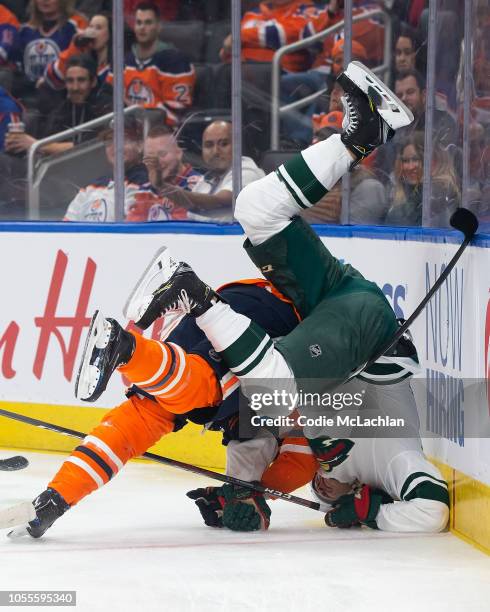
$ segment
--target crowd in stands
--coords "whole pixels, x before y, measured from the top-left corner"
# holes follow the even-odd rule
[[[124,215],[126,221],[161,221],[184,220],[232,222],[232,166],[230,1],[226,0],[124,0],[125,56],[123,80],[125,105],[141,107],[142,113],[126,115],[124,133],[125,194]],[[68,221],[115,221],[113,131],[108,122],[85,128],[86,123],[110,113],[113,107],[112,2],[105,0],[8,0],[0,3],[0,218],[24,219],[27,215],[27,157],[33,144],[55,134],[64,133],[58,140],[38,145],[37,159],[42,161],[90,143],[105,154],[103,171],[81,184],[63,204],[58,217]],[[437,92],[432,124],[431,191],[428,210],[423,210],[423,188],[428,12],[428,0],[354,0],[351,56],[374,69],[385,66],[380,73],[414,114],[415,122],[352,172],[347,222],[355,224],[447,226],[452,212],[462,201],[463,21],[456,0],[439,2]],[[243,0],[241,29],[242,59],[244,68],[242,185],[264,176],[261,166],[269,151],[271,63],[276,50],[331,28],[331,32],[319,41],[282,56],[281,106],[309,97],[307,104],[282,115],[278,159],[341,130],[343,117],[342,90],[335,80],[344,63],[344,0]],[[469,204],[483,221],[490,221],[489,193],[490,139],[489,45],[490,9],[488,0],[477,0],[474,33],[473,99],[471,104]],[[342,217],[342,188],[337,184],[306,217],[311,223],[340,223]],[[452,43],[450,60],[443,58],[448,40]]]

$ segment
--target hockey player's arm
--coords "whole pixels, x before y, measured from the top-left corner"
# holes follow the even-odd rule
[[[395,532],[417,532],[436,533],[445,529],[449,518],[449,497],[447,489],[447,484],[443,481],[436,481],[432,476],[420,474],[417,479],[422,479],[399,501],[381,505],[376,518],[377,527],[381,530]]]
[[[389,504],[382,505],[376,517],[377,528],[387,531],[408,532],[440,532],[446,527],[449,516],[449,496],[446,482],[442,479],[440,473],[426,458],[422,452],[410,451],[397,455],[389,464],[387,474],[387,487],[396,493],[396,497],[400,500]]]
[[[262,475],[261,482],[266,487],[287,493],[291,492],[312,481],[318,466],[317,462],[305,438],[293,437],[284,440],[281,446],[279,454]]]

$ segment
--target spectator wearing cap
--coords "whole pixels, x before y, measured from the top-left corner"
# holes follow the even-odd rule
[[[82,188],[70,203],[64,216],[63,221],[80,222],[106,222],[115,220],[115,200],[113,171],[110,174],[100,177],[88,185]],[[124,132],[124,164],[125,178],[124,182],[125,192],[124,208],[126,216],[135,206],[152,198],[148,188],[148,176],[145,167],[142,163],[142,134],[137,123],[126,117]],[[106,157],[110,165],[114,169],[115,157],[113,133],[113,128],[107,128],[98,136],[104,143]]]
[[[284,75],[281,79],[282,102],[286,104],[291,103],[298,99],[303,98],[326,86],[327,76],[323,70],[313,69],[303,73]],[[300,113],[294,111],[287,114],[283,121],[283,133],[298,145],[306,145],[311,141],[312,135],[311,127],[312,117],[317,109],[316,100]],[[332,50],[331,72],[336,78],[343,68],[343,59],[344,39],[339,39],[335,44]],[[356,41],[352,41],[352,58],[365,62],[367,56],[364,47]],[[334,85],[336,92],[343,91],[338,84]]]
[[[66,98],[58,107],[53,110],[40,134],[41,138],[78,126],[110,111],[111,107],[111,99],[96,95],[95,89],[97,85],[96,64],[90,56],[73,56],[69,61],[66,73]],[[44,154],[54,154],[63,152],[88,139],[92,138],[94,134],[90,131],[76,132],[65,140],[44,145],[41,150]],[[17,154],[26,152],[38,140],[25,132],[7,134],[5,140],[5,151]]]
[[[378,225],[383,223],[388,207],[385,187],[376,177],[369,167],[368,158],[363,163],[355,167],[351,174],[351,187],[349,201],[349,217],[348,222],[352,224],[367,224]],[[342,192],[341,181],[331,189],[317,205],[303,212],[304,218],[311,223],[340,223],[342,204]],[[313,139],[313,144],[321,140],[325,140],[334,134],[342,132],[342,113],[335,111],[325,115],[319,123],[319,127]]]

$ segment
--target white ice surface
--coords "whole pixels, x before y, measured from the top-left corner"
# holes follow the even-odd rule
[[[213,482],[190,474],[148,463],[132,463],[110,484],[83,501],[59,520],[40,540],[25,538],[13,541],[6,538],[6,531],[0,532],[0,590],[77,590],[77,610],[140,611],[240,611],[244,610],[323,611],[478,611],[490,611],[490,558],[448,533],[429,536],[388,534],[365,529],[338,530],[326,528],[320,513],[281,501],[274,501],[271,528],[267,533],[242,534],[204,527],[193,502],[184,496],[186,491]],[[31,462],[27,469],[16,472],[0,472],[0,508],[31,498],[42,490],[63,460],[63,455],[24,453]],[[17,453],[0,450],[0,459]]]

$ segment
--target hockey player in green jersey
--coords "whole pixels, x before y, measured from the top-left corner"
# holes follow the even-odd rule
[[[395,130],[412,123],[413,115],[380,80],[359,62],[352,62],[338,80],[344,90],[345,119],[343,134],[335,135],[304,150],[274,172],[244,188],[237,199],[235,214],[246,232],[245,250],[266,278],[293,301],[303,320],[291,333],[273,344],[266,332],[245,316],[234,312],[209,286],[202,282],[187,264],[181,263],[172,276],[150,295],[145,294],[145,276],[134,290],[127,309],[137,326],[145,329],[158,317],[171,311],[185,313],[196,318],[197,323],[234,374],[239,377],[245,393],[250,382],[256,379],[290,381],[289,389],[324,392],[336,387],[373,356],[397,331],[397,322],[391,307],[376,284],[367,280],[352,266],[343,264],[333,256],[310,227],[297,215],[304,209],[314,205],[350,169],[394,135]],[[367,381],[400,381],[417,367],[416,352],[410,342],[403,341],[361,375]]]

